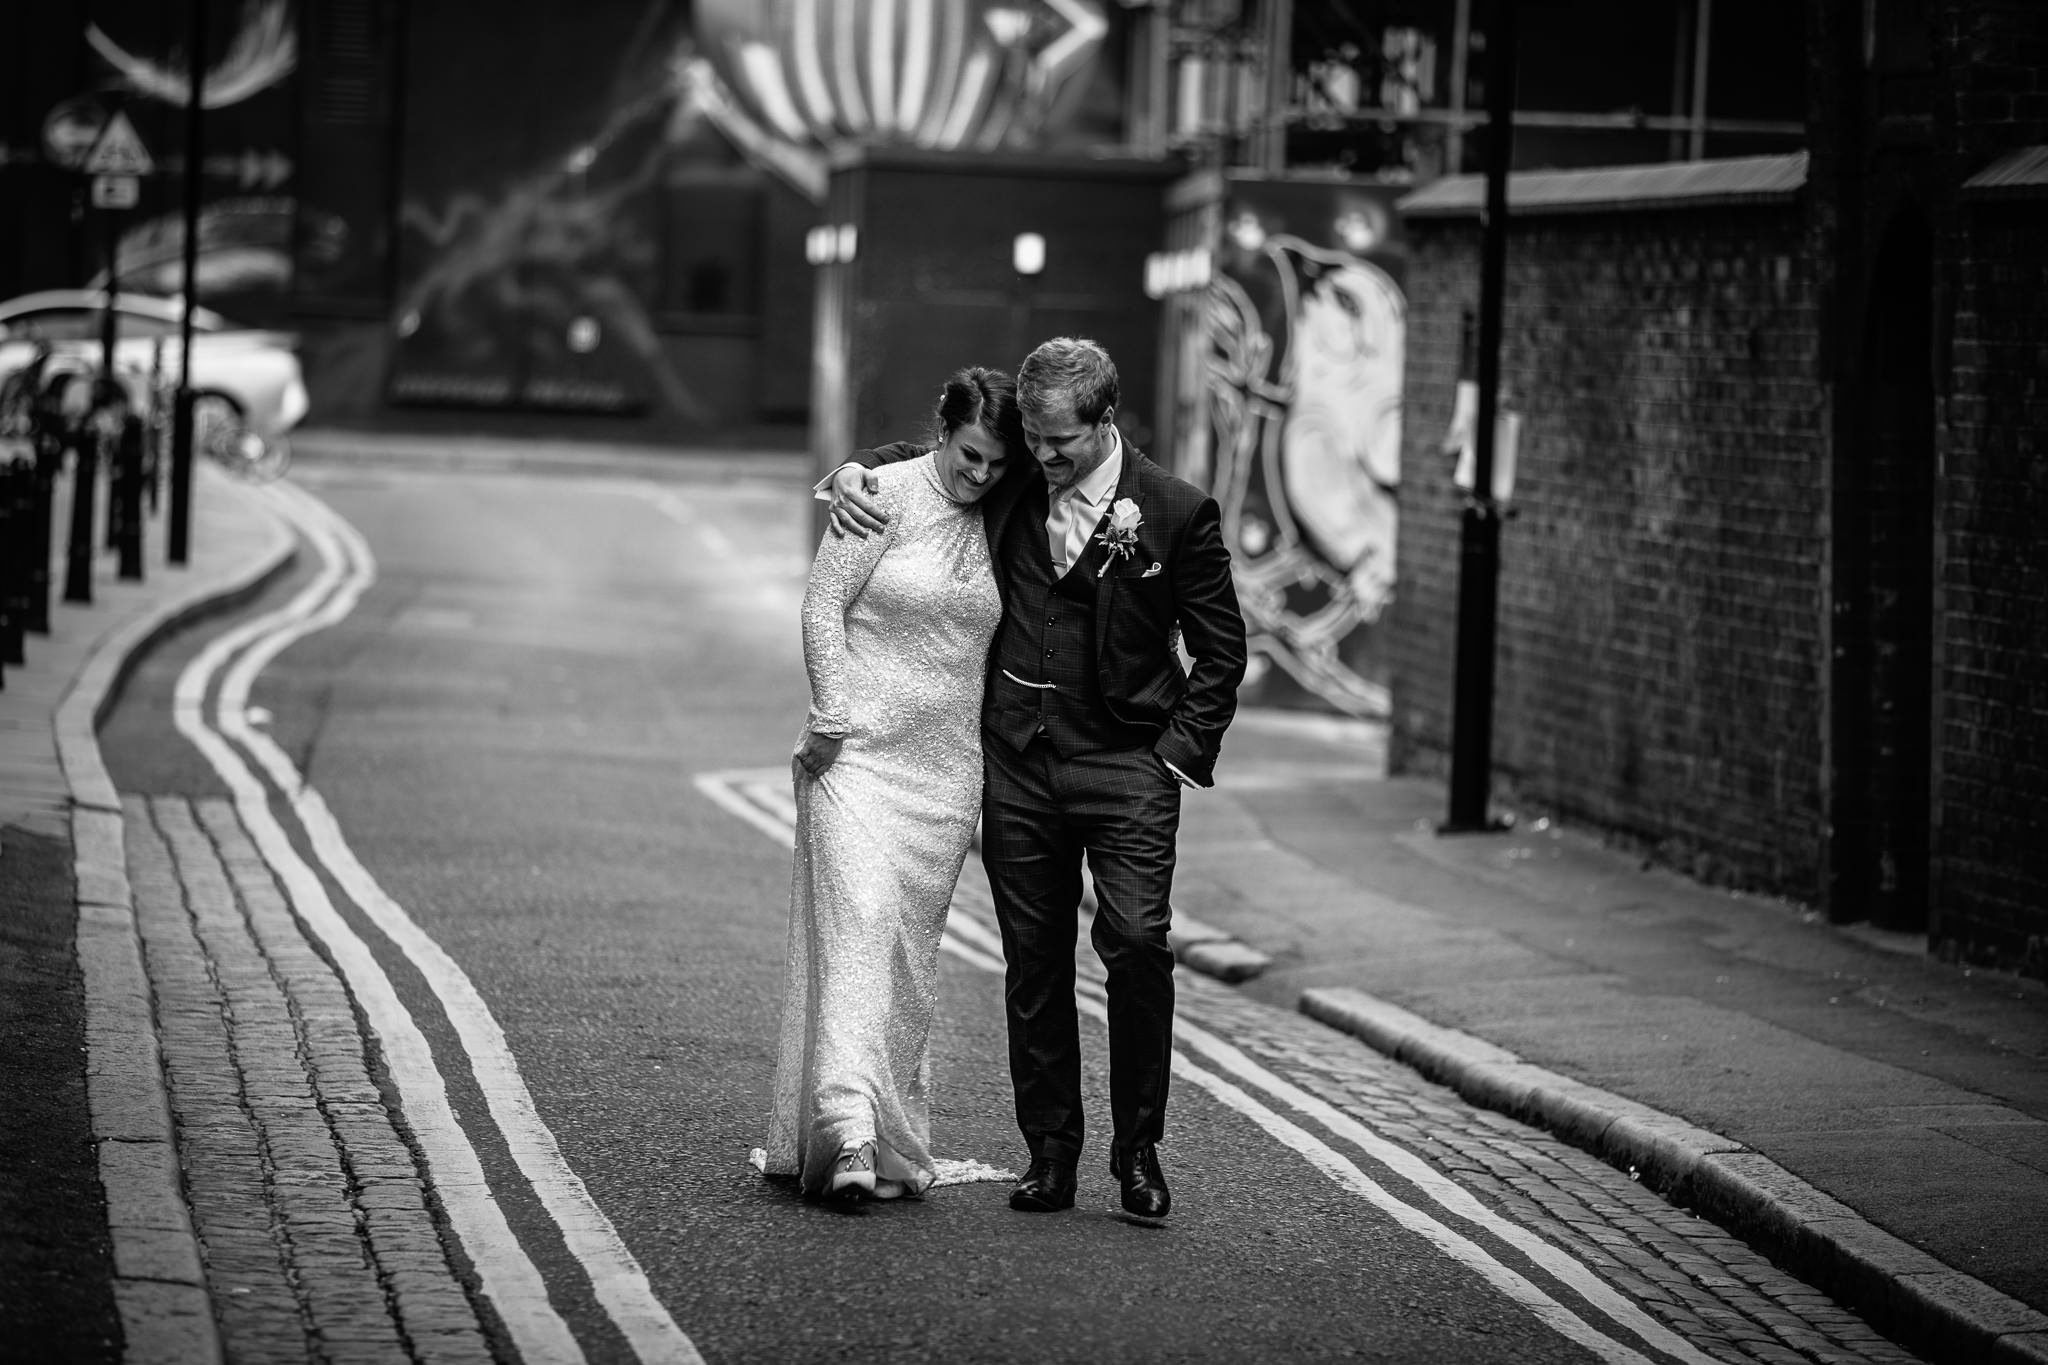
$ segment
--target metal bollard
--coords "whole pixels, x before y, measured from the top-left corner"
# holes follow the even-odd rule
[[[73,433],[67,443],[72,453],[72,501],[67,556],[66,578],[63,601],[90,605],[93,599],[92,584],[94,549],[94,518],[99,451],[97,442],[90,430],[82,429]]]
[[[141,581],[144,575],[142,483],[143,479],[143,428],[141,420],[131,413],[122,422],[115,440],[109,515],[113,524],[113,545],[118,553],[118,577],[125,581]]]
[[[28,572],[33,539],[28,522],[33,508],[33,468],[26,448],[14,449],[0,446],[0,664],[25,663],[24,642],[29,595]]]
[[[63,443],[54,431],[42,427],[34,436],[35,461],[33,466],[32,507],[28,539],[32,547],[28,579],[28,604],[25,619],[26,629],[33,633],[47,635],[50,629],[51,562],[54,545],[54,499],[55,485],[63,463]]]
[[[22,576],[29,567],[23,549],[30,536],[24,509],[16,492],[20,483],[17,472],[28,468],[13,450],[0,443],[0,665],[23,662],[23,614],[29,605],[29,592]],[[7,677],[0,672],[0,687]]]

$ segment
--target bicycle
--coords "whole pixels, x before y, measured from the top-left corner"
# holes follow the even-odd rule
[[[198,391],[192,399],[193,451],[209,458],[232,475],[251,483],[267,483],[280,477],[288,470],[293,452],[287,436],[266,437],[249,427],[239,406],[227,395],[212,391]],[[164,346],[161,338],[153,349],[151,369],[147,381],[151,398],[151,446],[159,453],[156,463],[162,466],[161,453],[168,451],[173,437],[177,388],[165,371]]]

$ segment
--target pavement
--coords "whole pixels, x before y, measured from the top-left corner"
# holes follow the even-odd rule
[[[1217,787],[1184,803],[1175,943],[1184,965],[1350,1034],[1489,1109],[1550,1130],[1736,1233],[1910,1348],[1937,1360],[2048,1361],[2048,987],[1931,958],[1923,940],[1828,924],[1801,906],[1705,888],[1525,810],[1506,834],[1439,836],[1444,790],[1436,779],[1385,776],[1383,727],[1371,721],[1248,710],[1227,737]],[[132,661],[184,621],[240,602],[291,566],[293,543],[262,499],[205,471],[190,567],[168,568],[153,541],[144,583],[100,582],[93,607],[63,607],[0,687],[0,897],[35,903],[71,937],[85,1010],[77,1030],[93,1164],[104,1198],[104,1254],[77,1252],[107,1277],[130,1359],[215,1359],[220,1351],[178,1168],[162,1068],[181,1045],[152,1007],[142,954],[150,847],[129,848],[140,826],[190,841],[188,813],[123,810],[100,765],[92,734]],[[494,463],[480,445],[307,434],[300,455],[467,468]],[[557,444],[519,455],[516,468],[653,474],[675,455]],[[803,458],[736,451],[699,457],[736,476],[798,478]],[[55,848],[67,875],[18,876]],[[0,959],[51,950],[9,935]],[[61,1054],[61,1030],[39,1045]]]
[[[0,1152],[10,1159],[6,1224],[20,1230],[5,1249],[9,1283],[38,1285],[32,1305],[39,1343],[77,1360],[106,1357],[116,1317],[131,1360],[195,1361],[219,1358],[219,1344],[200,1254],[184,1198],[177,1144],[165,1092],[151,985],[144,968],[126,857],[123,807],[101,762],[95,735],[128,670],[152,643],[208,612],[230,610],[288,567],[296,551],[292,537],[249,491],[204,465],[196,472],[188,563],[168,564],[161,514],[146,522],[143,579],[120,581],[107,555],[97,559],[90,603],[51,602],[49,632],[26,640],[24,662],[0,673],[0,888],[8,918],[0,930],[0,980],[7,985],[6,1121]],[[53,522],[59,566],[68,523],[68,483],[60,483]],[[62,572],[53,578],[53,599],[62,599]]]

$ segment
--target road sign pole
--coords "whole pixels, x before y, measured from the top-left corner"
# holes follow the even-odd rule
[[[171,412],[171,503],[168,554],[171,564],[185,564],[191,553],[192,501],[192,420],[196,409],[192,397],[192,310],[199,306],[199,216],[200,162],[205,159],[205,108],[206,30],[206,0],[186,0],[192,9],[191,54],[192,79],[185,100],[185,305],[178,320],[178,399]]]
[[[199,191],[201,187],[201,163],[205,158],[205,79],[201,75],[207,64],[207,0],[187,0],[194,12],[189,51],[193,54],[193,80],[184,100],[184,308],[178,319],[178,394],[170,432],[170,563],[181,566],[190,556],[190,528],[193,524],[193,418],[198,409],[193,400],[193,309],[199,306]]]
[[[113,381],[115,370],[115,355],[118,336],[118,321],[116,311],[118,296],[118,280],[119,218],[116,210],[101,209],[105,230],[105,264],[106,280],[101,334],[103,357],[103,377],[109,384]]]

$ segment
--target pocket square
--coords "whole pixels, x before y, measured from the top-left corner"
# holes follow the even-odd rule
[[[1148,578],[1160,574],[1163,570],[1163,565],[1155,561],[1138,576],[1142,578]]]

